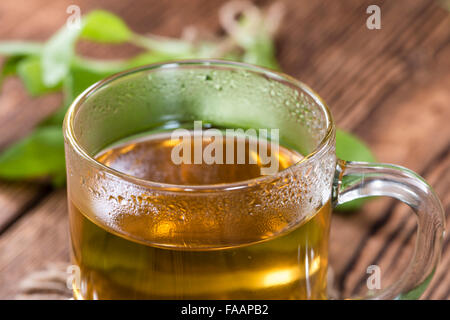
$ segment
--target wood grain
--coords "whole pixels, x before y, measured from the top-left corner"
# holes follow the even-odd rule
[[[401,89],[391,99],[386,99],[383,105],[374,110],[370,119],[361,123],[356,132],[370,144],[380,162],[401,164],[418,172],[427,178],[433,174],[433,170],[437,170],[441,162],[445,160],[442,155],[449,151],[450,143],[450,126],[443,124],[443,119],[450,119],[450,110],[449,106],[450,96],[450,74],[437,69],[442,67],[443,63],[439,63],[431,70],[436,77],[427,81],[411,81]],[[332,260],[347,261],[343,264],[336,262],[337,269],[336,273],[340,280],[341,290],[347,294],[357,293],[355,286],[361,286],[361,276],[366,275],[365,270],[370,264],[377,264],[384,269],[380,254],[386,250],[395,248],[395,244],[402,241],[401,237],[395,238],[401,234],[402,228],[406,221],[415,225],[414,220],[407,207],[391,201],[385,201],[369,204],[363,211],[362,216],[357,215],[350,220],[335,215],[336,228],[332,229],[332,243],[345,244],[345,247],[339,247],[335,249],[337,253],[335,259],[332,251]],[[449,180],[437,181],[428,180],[436,189],[437,183],[445,183],[444,187],[436,190],[443,201],[447,194]],[[391,260],[395,258],[398,274],[392,274],[397,277],[405,267],[410,255],[401,260],[396,256],[390,256]],[[342,231],[342,227],[351,230],[353,225],[354,230],[347,241],[340,239],[348,233]],[[390,276],[386,274],[386,281]]]
[[[283,70],[310,85],[329,103],[338,126],[351,130],[364,139],[371,147],[379,161],[404,165],[423,175],[435,189],[443,203],[449,221],[450,204],[450,14],[435,1],[422,0],[372,1],[345,0],[341,1],[290,1],[284,1],[287,11],[277,42],[278,55]],[[68,261],[68,243],[65,190],[51,191],[50,186],[27,183],[10,183],[0,182],[0,298],[13,298],[17,292],[19,282],[28,273],[54,261]],[[376,264],[381,266],[383,287],[397,279],[408,263],[414,244],[416,224],[410,210],[406,206],[387,199],[370,201],[359,213],[334,215],[331,236],[330,259],[336,275],[338,286],[344,296],[355,295],[364,292],[367,265]],[[132,5],[125,1],[113,0],[90,1],[78,0],[83,13],[95,8],[103,8],[113,11],[125,19],[133,30],[178,37],[187,24],[220,32],[217,16],[218,8],[226,1],[133,1]],[[44,40],[62,25],[67,17],[65,10],[72,1],[50,1],[1,0],[0,5],[0,39],[23,39]],[[61,97],[54,95],[35,100],[27,97],[18,81],[12,79],[7,81],[0,95],[0,149],[26,134],[44,117],[58,107]],[[441,263],[423,299],[450,299],[450,241],[446,238]],[[78,49],[85,54],[97,57],[124,57],[138,51],[132,46],[103,46],[81,43]],[[382,12],[382,30],[368,30],[365,25],[366,9],[369,4],[379,4]],[[272,1],[255,1],[260,5],[266,5]],[[446,222],[448,234],[450,221]]]
[[[44,195],[49,192],[49,188],[44,187],[37,184],[32,184],[21,182],[16,183],[8,182],[0,182],[0,206],[1,210],[0,221],[0,239],[2,233],[22,215],[27,213],[28,209],[32,207],[41,200]]]
[[[21,279],[28,273],[43,267],[50,262],[69,261],[69,242],[67,218],[67,204],[64,190],[60,190],[42,199],[41,203],[28,213],[24,218],[19,220],[0,236],[0,299],[13,298],[17,292]]]

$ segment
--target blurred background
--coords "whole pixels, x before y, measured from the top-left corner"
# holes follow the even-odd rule
[[[334,1],[319,0],[309,1],[290,0],[280,2],[284,8],[281,19],[269,20],[277,25],[273,27],[274,51],[280,70],[308,84],[321,95],[331,108],[337,125],[361,138],[370,148],[378,161],[403,165],[419,173],[431,184],[442,201],[448,217],[450,205],[450,5],[448,1],[425,0],[367,1],[348,0]],[[0,299],[38,297],[27,279],[37,272],[34,283],[56,277],[55,273],[45,274],[45,270],[69,264],[69,241],[65,189],[46,179],[11,181],[4,179],[0,183]],[[125,1],[113,0],[95,1],[1,0],[0,5],[0,40],[24,40],[45,41],[64,25],[70,15],[66,10],[71,5],[77,5],[83,15],[95,9],[105,9],[121,17],[134,32],[195,41],[197,35],[213,39],[221,38],[226,31],[219,17],[220,9],[227,1],[192,0],[188,1]],[[383,288],[401,275],[411,256],[415,238],[415,218],[406,206],[387,198],[368,202],[356,212],[337,212],[333,218],[330,248],[333,295],[345,297],[365,292],[368,266],[375,264],[381,267]],[[32,98],[18,77],[9,77],[3,80],[0,96],[0,152],[28,135],[34,128],[63,104],[63,96],[59,91]],[[138,46],[129,44],[95,44],[83,40],[77,43],[76,50],[85,56],[97,59],[126,59],[142,51]],[[450,299],[450,244],[448,236],[445,240],[441,264],[422,299]],[[381,29],[369,29],[366,24],[369,15],[366,10],[372,4],[381,8]],[[275,1],[253,1],[255,6],[264,10],[272,6]],[[48,285],[44,291],[57,297],[62,289]]]

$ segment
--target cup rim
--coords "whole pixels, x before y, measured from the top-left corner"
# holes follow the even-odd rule
[[[153,189],[163,190],[171,192],[210,192],[225,191],[248,188],[257,184],[268,183],[272,182],[280,177],[289,170],[293,170],[306,165],[322,155],[329,148],[335,133],[335,127],[332,115],[326,102],[312,89],[304,83],[286,74],[266,68],[245,63],[214,59],[195,59],[193,60],[183,60],[169,61],[141,66],[123,71],[112,75],[93,84],[76,97],[69,107],[64,119],[63,127],[64,139],[77,154],[91,165],[118,178],[134,184]],[[89,155],[79,143],[74,133],[74,117],[77,111],[90,96],[103,87],[125,76],[141,72],[162,69],[174,69],[185,66],[223,67],[236,70],[248,70],[278,81],[282,80],[289,83],[307,93],[321,109],[325,117],[327,129],[326,133],[315,149],[293,165],[279,171],[275,174],[262,176],[251,179],[228,183],[197,185],[181,185],[165,183],[142,179],[119,171],[105,165]]]

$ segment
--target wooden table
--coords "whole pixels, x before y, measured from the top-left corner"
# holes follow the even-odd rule
[[[380,162],[389,162],[409,167],[425,177],[434,188],[442,201],[448,215],[450,208],[450,13],[436,1],[424,0],[368,1],[302,1],[286,1],[287,11],[277,44],[279,60],[284,71],[311,85],[330,105],[338,126],[354,132],[369,144]],[[0,298],[14,298],[18,288],[18,282],[28,273],[41,268],[49,262],[69,260],[69,246],[65,190],[56,190],[42,183],[14,183],[0,182]],[[334,214],[331,236],[331,263],[334,270],[336,287],[345,295],[355,294],[365,287],[367,266],[377,264],[381,267],[383,287],[402,273],[411,256],[415,235],[415,219],[406,206],[387,199],[371,201],[359,212],[351,214]],[[197,0],[188,2],[182,1],[99,1],[77,0],[82,12],[101,7],[119,14],[137,31],[178,37],[185,25],[193,25],[219,31],[217,13],[220,1]],[[25,39],[44,40],[63,24],[67,18],[66,7],[74,1],[18,0],[1,0],[0,5],[0,39]],[[12,79],[5,83],[0,98],[0,149],[29,132],[34,125],[59,106],[60,96],[52,95],[35,100],[27,97],[18,80]],[[450,240],[446,237],[440,266],[423,298],[428,299],[450,299]],[[380,4],[382,16],[382,30],[367,30],[366,25],[366,8],[371,4]],[[94,55],[107,56],[112,51],[126,57],[134,49],[120,46],[114,50],[109,47],[96,47]],[[268,1],[259,1],[259,5],[266,5]],[[89,51],[89,45],[82,48]]]

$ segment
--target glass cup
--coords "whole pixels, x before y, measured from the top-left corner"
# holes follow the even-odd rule
[[[388,164],[348,162],[337,159],[335,152],[335,127],[331,114],[324,101],[309,87],[287,75],[251,65],[225,61],[197,60],[150,65],[121,73],[94,84],[76,99],[68,110],[64,124],[72,261],[79,269],[79,279],[73,285],[75,298],[80,299],[327,299],[328,242],[331,209],[338,204],[365,197],[388,196],[408,204],[417,215],[418,231],[415,251],[409,266],[398,280],[387,288],[367,294],[369,299],[393,299],[410,298],[424,291],[437,266],[444,232],[444,211],[434,192],[422,178],[405,168]],[[118,171],[97,160],[98,153],[117,142],[148,133],[170,132],[177,128],[192,129],[194,121],[203,121],[204,127],[256,129],[278,129],[279,144],[304,156],[290,166],[273,174],[242,181],[201,185],[170,184],[147,180]]]

